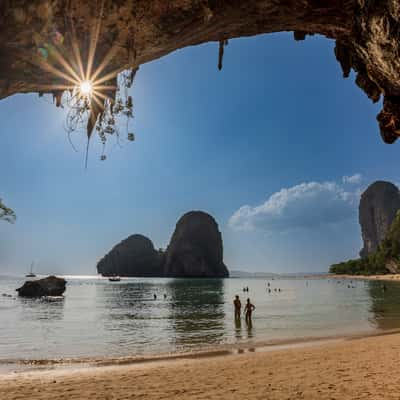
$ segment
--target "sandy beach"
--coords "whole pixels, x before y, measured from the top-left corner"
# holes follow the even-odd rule
[[[190,359],[182,359],[142,364],[61,370],[27,372],[0,376],[0,400],[30,399],[32,400],[63,399],[190,399],[328,399],[398,399],[400,395],[399,357],[400,351],[400,333],[370,337],[346,339],[303,345],[297,347],[215,357],[205,357]]]
[[[359,275],[337,274],[323,274],[319,275],[317,274],[315,275],[305,275],[304,278],[313,279],[331,279],[344,280],[342,279],[351,280],[362,280],[383,281],[400,281],[400,274],[368,275]]]

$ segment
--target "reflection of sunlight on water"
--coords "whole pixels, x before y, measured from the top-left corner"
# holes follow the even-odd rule
[[[400,328],[400,283],[387,283],[387,291],[383,292],[380,282],[339,282],[326,280],[276,279],[270,282],[271,293],[268,292],[267,281],[262,279],[193,280],[187,279],[123,279],[119,282],[111,283],[105,278],[93,277],[69,277],[65,299],[36,300],[16,298],[14,289],[22,284],[20,280],[0,279],[0,358],[46,358],[90,356],[124,356],[196,349],[200,346],[212,346],[224,343],[235,343],[249,340],[264,341],[345,334],[376,329]],[[248,326],[243,319],[235,322],[232,303],[235,293],[240,296],[243,304],[248,296],[256,307],[253,317],[253,326]],[[249,292],[241,291],[248,286]],[[281,292],[273,290],[281,287]]]
[[[105,281],[109,279],[100,275],[60,275],[60,277],[62,277],[67,280],[103,280]]]

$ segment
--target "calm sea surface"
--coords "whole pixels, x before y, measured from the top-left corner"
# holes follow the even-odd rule
[[[64,298],[52,301],[23,299],[15,296],[15,289],[23,283],[24,278],[0,278],[0,364],[7,360],[129,356],[192,350],[204,346],[235,343],[242,341],[263,341],[348,334],[383,329],[400,328],[400,285],[396,283],[386,283],[387,291],[383,291],[380,282],[344,281],[338,283],[334,280],[322,279],[279,279],[269,280],[273,292],[267,293],[267,279],[235,279],[213,280],[167,279],[128,279],[113,283],[101,278],[87,278],[67,277],[68,283]],[[232,303],[235,294],[239,294],[243,301],[249,296],[256,307],[251,330],[243,323],[235,325]],[[241,292],[244,285],[249,287],[249,293]],[[280,288],[281,292],[275,292],[274,288]]]

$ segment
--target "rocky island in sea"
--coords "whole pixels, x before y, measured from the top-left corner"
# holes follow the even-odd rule
[[[191,277],[195,278],[206,277],[216,277],[221,278],[230,276],[228,270],[223,261],[223,244],[222,237],[215,219],[210,215],[201,211],[190,211],[182,216],[177,222],[176,227],[166,251],[156,250],[151,240],[143,235],[138,234],[132,235],[118,244],[97,263],[97,271],[104,276],[118,275],[128,277]]]
[[[338,274],[348,274],[365,275],[395,273],[400,273],[400,191],[395,185],[389,182],[377,181],[370,185],[361,196],[359,208],[359,221],[361,228],[363,243],[363,247],[360,252],[360,259],[352,260],[335,264],[330,267],[330,272]]]
[[[62,296],[65,291],[66,287],[66,283],[65,279],[54,276],[50,276],[45,278],[36,280],[31,280],[24,283],[20,288],[16,289],[19,296],[24,297],[33,297],[56,296]]]
[[[97,263],[97,271],[104,276],[110,276],[114,275],[125,276],[148,277],[153,277],[162,276],[163,270],[163,261],[165,256],[162,251],[157,251],[150,239],[140,234],[134,234],[125,239],[118,244]]]

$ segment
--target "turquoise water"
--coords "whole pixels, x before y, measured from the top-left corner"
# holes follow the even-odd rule
[[[0,363],[25,359],[51,359],[85,357],[105,357],[128,356],[196,350],[200,347],[254,341],[267,341],[348,334],[385,329],[400,328],[400,285],[396,283],[385,283],[388,289],[385,293],[380,282],[344,281],[338,283],[334,280],[322,279],[279,279],[269,280],[273,292],[267,293],[267,279],[224,279],[220,280],[160,279],[128,279],[113,283],[105,279],[69,277],[65,297],[51,301],[23,299],[15,296],[15,289],[23,283],[24,278],[0,278]],[[256,308],[251,329],[242,321],[240,325],[234,323],[232,302],[234,294],[239,294],[243,302],[249,296]],[[249,293],[241,292],[244,285],[249,287]],[[274,288],[280,288],[281,292],[275,292]],[[14,297],[5,297],[3,293]]]

